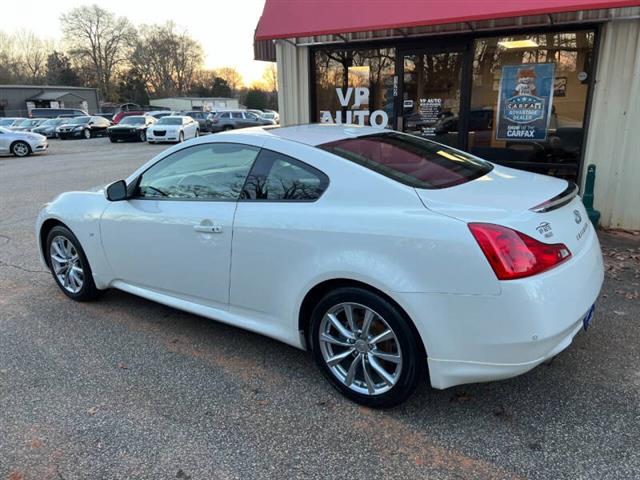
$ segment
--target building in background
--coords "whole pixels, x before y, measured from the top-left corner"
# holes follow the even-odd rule
[[[274,0],[267,0],[255,35],[255,59],[277,61],[281,125],[314,122],[362,123],[412,133],[471,152],[499,164],[565,178],[584,186],[586,165],[596,164],[596,208],[601,211],[604,226],[640,229],[640,137],[637,133],[640,126],[640,0],[513,0],[509,2],[481,2],[473,0],[452,0],[448,2],[418,2],[407,0],[372,2],[353,0],[335,4]]]
[[[0,85],[0,116],[27,117],[32,108],[70,108],[83,110],[91,114],[96,113],[99,108],[99,99],[97,89],[93,88],[62,86],[28,85]]]
[[[219,109],[232,109],[239,108],[239,103],[238,99],[221,97],[169,97],[149,100],[152,107],[161,107],[176,111],[185,111],[194,110],[211,111]]]

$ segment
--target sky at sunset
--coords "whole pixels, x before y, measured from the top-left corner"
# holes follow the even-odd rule
[[[172,19],[180,29],[186,29],[190,35],[202,44],[205,52],[205,67],[212,68],[234,65],[243,76],[245,83],[260,79],[267,63],[253,60],[253,34],[264,5],[264,0],[202,0],[174,1],[162,0],[154,2],[130,0],[112,0],[98,3],[101,7],[109,10],[120,16],[126,16],[136,25],[147,23],[163,23]],[[30,30],[42,37],[59,41],[61,37],[59,16],[72,8],[83,5],[89,5],[96,2],[76,0],[58,0],[50,1],[21,0],[14,2],[4,1],[0,17],[0,30],[7,32]]]

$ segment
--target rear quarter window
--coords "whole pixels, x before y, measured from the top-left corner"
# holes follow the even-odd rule
[[[409,135],[393,132],[385,132],[345,139],[319,145],[319,148],[359,164],[397,181],[417,188],[432,189],[445,188],[465,183],[483,176],[493,169],[490,163],[440,144]]]

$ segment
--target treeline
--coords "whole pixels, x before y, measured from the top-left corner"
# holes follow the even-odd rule
[[[0,33],[0,84],[38,84],[97,87],[104,101],[149,104],[149,97],[191,96],[237,97],[250,108],[274,108],[277,101],[277,86],[275,66],[271,65],[265,69],[262,81],[253,83],[249,89],[245,86],[241,75],[232,67],[209,70],[204,68],[204,55],[202,45],[170,21],[162,25],[145,25],[135,26],[125,17],[120,17],[96,5],[76,7],[60,17],[63,39],[59,46],[30,32],[22,31],[15,34]]]

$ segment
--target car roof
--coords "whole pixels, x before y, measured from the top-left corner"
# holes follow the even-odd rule
[[[286,127],[279,127],[273,126],[248,128],[235,131],[226,132],[222,135],[250,134],[254,135],[276,137],[312,146],[316,146],[331,142],[348,138],[352,138],[388,131],[380,128],[352,125],[320,124],[306,124]]]

